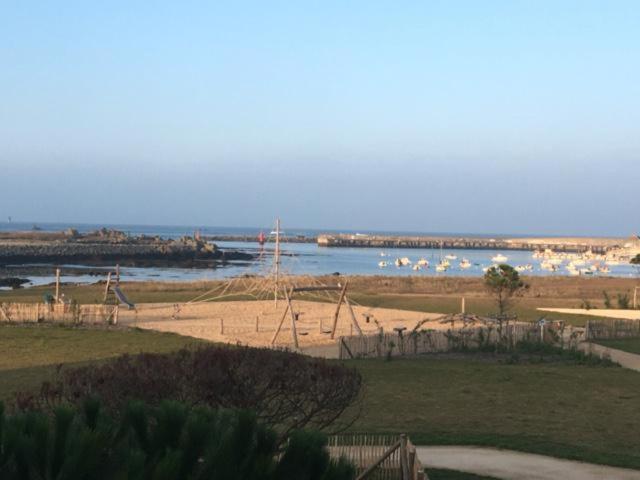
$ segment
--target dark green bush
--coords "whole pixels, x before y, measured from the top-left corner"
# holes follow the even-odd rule
[[[193,409],[176,402],[164,402],[153,408],[141,403],[130,403],[119,417],[107,414],[96,400],[87,399],[80,410],[59,406],[52,415],[36,411],[7,416],[0,406],[0,478],[4,480],[184,480],[267,480],[286,479],[319,480],[345,480],[354,478],[354,468],[344,460],[332,461],[326,449],[326,437],[320,433],[300,431],[294,433],[281,451],[278,447],[277,436],[274,431],[260,424],[252,413],[213,410],[206,408]]]
[[[280,440],[288,439],[292,431],[304,429],[338,431],[349,425],[352,417],[342,414],[360,400],[361,376],[355,369],[327,361],[289,352],[243,347],[204,346],[170,353],[126,355],[102,364],[63,369],[55,382],[44,383],[39,394],[25,392],[18,395],[16,405],[19,410],[45,409],[52,405],[81,405],[87,398],[98,397],[108,412],[120,413],[131,400],[139,400],[155,407],[165,400],[181,401],[188,405],[253,411],[260,422],[278,431]],[[357,415],[359,409],[353,407],[350,411]]]

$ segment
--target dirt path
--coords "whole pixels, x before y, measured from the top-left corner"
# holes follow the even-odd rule
[[[426,467],[449,469],[493,477],[501,479],[524,480],[640,480],[640,471],[586,463],[527,453],[487,448],[460,446],[436,446],[432,447],[416,447],[417,456]]]

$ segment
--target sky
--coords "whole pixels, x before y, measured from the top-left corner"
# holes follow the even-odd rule
[[[640,2],[635,0],[443,1],[192,2],[158,1],[0,1],[0,222],[11,216],[15,221],[238,226],[269,226],[278,215],[285,225],[308,228],[574,235],[626,235],[640,231]]]

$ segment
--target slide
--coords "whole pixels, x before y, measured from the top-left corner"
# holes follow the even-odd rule
[[[135,309],[135,305],[129,301],[119,287],[113,287],[113,290],[119,302],[126,305],[131,309]]]

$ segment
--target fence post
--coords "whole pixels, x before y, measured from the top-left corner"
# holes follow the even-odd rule
[[[407,438],[406,434],[401,434],[400,437],[401,444],[400,445],[400,459],[402,474],[402,480],[411,480],[409,474],[408,460],[407,449]]]

